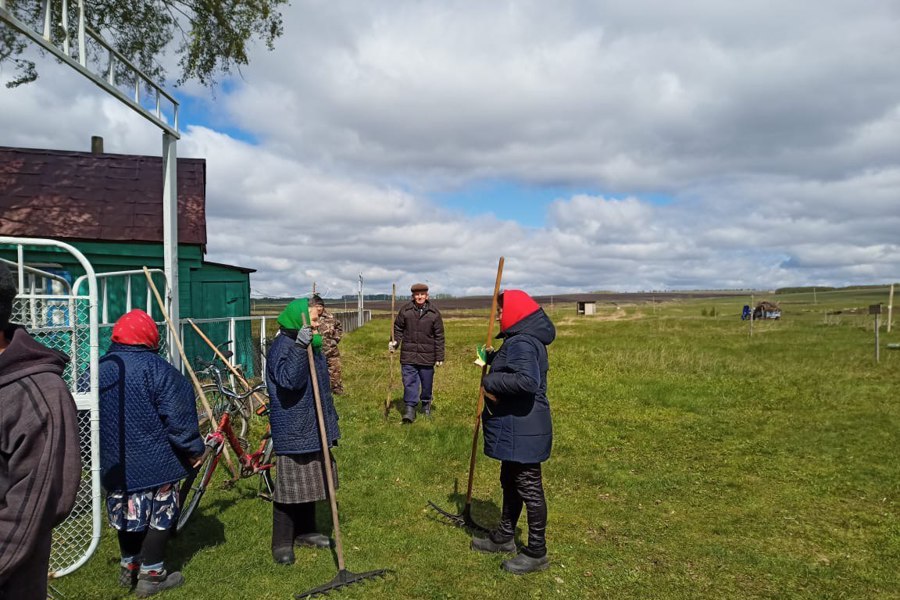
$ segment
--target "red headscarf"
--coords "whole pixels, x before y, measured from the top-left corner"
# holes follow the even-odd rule
[[[157,325],[147,313],[139,309],[133,309],[118,319],[113,328],[111,341],[123,344],[145,346],[153,350],[159,350],[160,337]]]
[[[503,309],[501,316],[501,331],[505,331],[526,317],[538,311],[540,307],[528,294],[520,290],[505,290],[500,297],[500,302]]]

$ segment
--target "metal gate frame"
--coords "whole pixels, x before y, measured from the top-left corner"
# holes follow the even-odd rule
[[[0,246],[10,246],[16,249],[17,260],[13,264],[18,273],[18,301],[25,302],[30,316],[29,331],[40,341],[46,335],[70,336],[71,340],[65,343],[71,355],[72,362],[66,372],[66,383],[72,393],[79,415],[79,436],[81,441],[82,477],[74,509],[67,519],[55,529],[51,549],[50,578],[60,577],[75,571],[91,557],[99,544],[101,533],[101,500],[99,438],[99,347],[96,275],[91,264],[79,250],[64,242],[49,239],[8,237],[0,236]],[[85,272],[88,289],[87,295],[76,295],[65,279],[47,271],[27,265],[25,252],[36,247],[62,250],[75,258]],[[45,310],[42,305],[54,306],[66,302],[67,316],[63,324],[44,324]],[[50,294],[36,286],[38,278],[62,283],[67,294]],[[79,349],[79,333],[88,332],[88,365],[85,371],[78,358],[85,353]],[[85,543],[85,527],[90,512],[90,539]],[[79,320],[85,302],[87,306],[87,323]],[[87,432],[82,427],[82,415],[88,417]],[[87,381],[80,381],[79,373],[88,375]],[[26,287],[26,273],[30,284]]]

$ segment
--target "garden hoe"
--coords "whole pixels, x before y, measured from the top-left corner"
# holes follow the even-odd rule
[[[389,415],[394,387],[393,373],[394,371],[394,351],[390,351],[389,381],[389,385],[386,399],[384,407],[384,416],[386,420]],[[391,334],[390,340],[392,344],[395,342],[393,322],[395,318],[395,303],[396,285],[395,282],[392,286],[391,309],[391,324],[390,328]]]
[[[336,553],[338,564],[338,572],[333,580],[327,583],[307,591],[294,595],[295,599],[308,598],[317,595],[324,595],[331,591],[370,579],[374,579],[386,575],[390,570],[382,569],[359,573],[350,572],[345,566],[336,499],[333,474],[331,467],[331,460],[316,370],[313,353],[312,344],[306,346],[311,380],[313,388],[316,412],[322,448],[327,487],[333,525]],[[304,326],[308,325],[304,314]]]
[[[471,506],[475,465],[482,411],[484,407],[485,392],[483,382],[487,372],[487,363],[482,365],[481,381],[477,403],[476,414],[471,450],[465,506],[460,514],[452,514],[442,509],[434,503],[429,501],[430,506],[454,525],[461,527],[467,527],[477,531],[488,532],[488,529],[478,524],[471,515]],[[487,337],[486,348],[491,346],[495,319],[497,310],[499,290],[501,282],[504,258],[500,257],[498,266],[489,319]]]

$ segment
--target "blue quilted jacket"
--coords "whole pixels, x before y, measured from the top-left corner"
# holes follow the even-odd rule
[[[499,460],[526,463],[539,463],[549,459],[552,443],[552,424],[549,403],[546,393],[549,365],[547,347],[555,338],[555,328],[543,310],[539,309],[500,334],[506,340],[491,361],[490,371],[483,380],[484,390],[497,397],[497,404],[486,398],[483,416],[484,454]]]
[[[205,449],[199,433],[194,391],[188,380],[155,352],[145,347],[113,343],[101,359],[99,368],[100,406],[101,482],[108,491],[117,490],[129,492],[153,488],[182,479],[187,475],[189,459],[201,455]]]
[[[267,355],[266,378],[270,401],[270,420],[272,437],[276,454],[302,454],[322,451],[316,413],[313,389],[310,376],[307,350],[295,344],[296,331],[283,330],[272,343]],[[314,358],[329,446],[335,445],[340,436],[337,413],[335,409],[330,388],[326,357],[322,352],[316,352]]]

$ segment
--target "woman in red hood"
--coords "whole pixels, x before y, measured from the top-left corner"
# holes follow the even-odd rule
[[[555,339],[555,328],[540,306],[525,292],[518,290],[507,290],[499,296],[500,338],[505,340],[499,351],[486,355],[491,369],[482,381],[488,402],[482,415],[485,454],[502,462],[500,478],[503,491],[503,507],[499,526],[486,538],[473,538],[472,549],[483,552],[513,553],[517,551],[514,536],[517,522],[524,504],[528,523],[528,543],[515,557],[503,562],[504,569],[517,575],[546,569],[549,565],[545,541],[547,510],[542,482],[541,463],[549,459],[552,442],[552,426],[549,404],[546,394],[549,365],[547,347]]]

